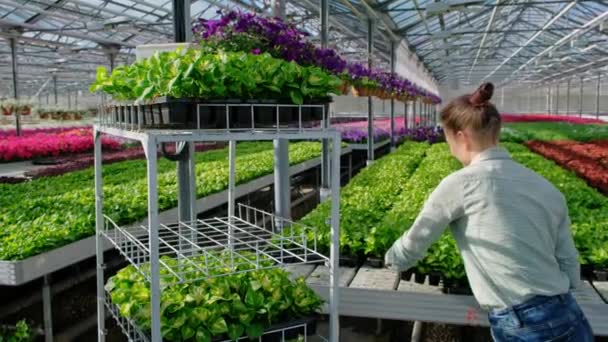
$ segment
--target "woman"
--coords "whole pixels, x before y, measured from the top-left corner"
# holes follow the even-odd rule
[[[473,94],[460,97],[450,102],[441,112],[441,120],[451,152],[465,167],[445,178],[432,193],[409,231],[396,241],[385,256],[386,265],[399,271],[412,267],[423,256],[430,245],[437,240],[449,224],[459,249],[472,290],[481,307],[488,311],[494,341],[594,341],[591,327],[570,291],[578,286],[580,279],[578,256],[570,229],[570,221],[564,196],[551,184],[539,175],[512,160],[506,150],[497,146],[501,127],[500,115],[494,105],[490,103],[494,88],[492,84],[486,82]]]

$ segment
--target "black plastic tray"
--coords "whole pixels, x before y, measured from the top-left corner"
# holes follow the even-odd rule
[[[275,100],[245,100],[235,99],[205,100],[186,98],[175,99],[177,98],[164,97],[142,105],[119,105],[111,106],[110,111],[114,123],[133,125],[139,128],[174,129],[195,129],[199,127],[203,129],[245,129],[249,128],[262,129],[266,128],[311,127],[318,125],[323,118],[323,107],[313,107],[309,105],[323,106],[331,102],[330,98],[307,101],[302,107],[285,101]]]

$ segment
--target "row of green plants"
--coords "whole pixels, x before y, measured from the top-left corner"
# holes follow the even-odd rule
[[[394,154],[383,158],[357,175],[343,190],[341,198],[341,252],[347,254],[363,254],[369,257],[381,257],[390,247],[413,223],[427,198],[444,177],[461,168],[461,164],[451,156],[445,143],[423,147],[421,155],[414,156],[413,152],[408,153],[418,161],[414,163],[401,162],[389,163]],[[603,228],[608,227],[608,198],[589,186],[573,173],[534,153],[521,144],[507,142],[502,145],[508,149],[514,160],[537,172],[554,184],[566,197],[568,204],[574,238],[583,265],[608,266],[608,231]],[[455,242],[450,231],[446,230],[439,240],[431,246],[425,258],[416,265],[417,271],[423,273],[439,272],[449,279],[457,280],[466,278],[464,267]],[[321,236],[320,243],[326,249],[329,243],[329,228],[330,206],[325,201],[302,219],[300,223],[319,228]],[[411,149],[417,143],[408,143]],[[379,164],[387,167],[375,169]]]
[[[534,140],[550,141],[559,140],[564,140],[587,141],[602,139],[608,139],[608,125],[604,124],[576,124],[564,122],[529,122],[527,123],[508,123],[504,125],[501,134],[501,141],[519,143]]]
[[[564,194],[566,198],[572,223],[572,229],[576,246],[580,255],[580,262],[584,265],[596,265],[602,267],[608,266],[608,218],[608,198],[589,185],[574,173],[561,167],[553,162],[529,150],[523,145],[511,143],[504,143],[514,159],[546,178]]]
[[[193,281],[186,284],[163,286],[176,280],[165,268],[161,272],[161,332],[164,340],[173,341],[211,341],[215,338],[224,337],[235,340],[244,335],[256,340],[265,330],[274,324],[287,322],[313,315],[319,310],[323,302],[306,284],[302,277],[291,281],[289,272],[279,268],[260,270],[255,270],[252,264],[256,262],[256,255],[242,251],[236,256],[223,252],[214,252],[212,257],[191,260],[218,271],[225,264],[233,263],[239,265],[228,275],[210,274],[215,277],[204,280],[195,280],[202,276],[196,272],[187,273]],[[128,318],[145,332],[149,332],[151,328],[150,285],[137,269],[131,265],[124,268],[108,280],[105,289],[110,294],[111,302],[118,307],[121,316]],[[177,266],[178,260],[163,256],[163,261],[170,267]],[[149,271],[149,265],[139,266]],[[271,262],[261,260],[262,264]]]
[[[14,326],[0,326],[0,342],[29,342],[35,340],[35,335],[30,327],[25,320],[21,320]]]
[[[383,215],[384,219],[372,229],[372,236],[382,241],[382,249],[377,250],[382,256],[401,235],[411,227],[422,208],[426,200],[434,189],[438,186],[442,179],[463,166],[450,154],[446,143],[440,143],[432,146],[427,152],[426,156],[420,165],[406,183],[391,209]],[[431,246],[425,258],[417,263],[418,272],[427,273],[434,271],[440,272],[448,279],[459,279],[465,276],[463,265],[452,235],[446,231],[439,240]]]
[[[90,168],[60,176],[41,178],[28,182],[16,184],[0,184],[0,260],[20,260],[67,244],[74,241],[93,235],[95,229],[94,170]],[[145,218],[147,214],[147,195],[146,162],[142,160],[133,160],[104,166],[104,213],[113,219],[117,224],[128,224]],[[196,154],[196,174],[197,196],[200,198],[226,189],[228,184],[228,149],[221,149]],[[246,182],[273,172],[274,156],[271,143],[243,143],[237,145],[236,180],[238,184]],[[163,210],[175,207],[177,203],[177,191],[175,163],[164,159],[159,159],[158,171],[159,208]],[[297,164],[321,155],[320,144],[315,142],[301,142],[290,144],[290,164]]]
[[[366,254],[381,256],[388,242],[373,233],[372,228],[383,219],[386,212],[390,209],[409,178],[424,158],[429,145],[425,143],[406,142],[393,153],[378,160],[355,176],[341,191],[340,206],[340,237],[341,253],[345,255],[354,256]],[[325,251],[329,250],[331,205],[329,201],[320,204],[317,208],[301,219],[300,223],[317,229],[318,246]]]
[[[341,81],[338,77],[331,75],[316,66],[301,66],[297,63],[275,58],[267,53],[257,55],[245,52],[211,52],[201,49],[178,50],[173,52],[158,52],[149,58],[137,62],[131,65],[116,67],[109,76],[104,67],[98,67],[96,80],[90,88],[92,92],[101,90],[119,100],[133,100],[144,101],[163,96],[178,98],[196,98],[210,100],[235,99],[260,99],[287,100],[296,104],[301,104],[306,100],[326,98],[332,93],[337,94]]]

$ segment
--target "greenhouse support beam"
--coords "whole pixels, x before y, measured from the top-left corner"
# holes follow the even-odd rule
[[[323,201],[330,196],[330,191],[329,186],[330,176],[329,165],[330,161],[329,152],[329,139],[322,139],[321,173],[321,184],[319,192],[320,194],[320,200]],[[320,34],[321,38],[321,47],[324,49],[328,47],[329,35],[329,15],[330,11],[329,4],[329,0],[321,0],[320,16],[321,24],[321,30]],[[329,127],[330,123],[329,112],[329,106],[325,106],[325,119],[323,122],[323,127]]]
[[[18,91],[18,77],[17,56],[16,49],[17,39],[13,37],[8,40],[10,40],[11,58],[12,79],[13,93],[14,99],[18,100],[19,96]],[[16,108],[13,108],[13,112],[15,116],[16,135],[20,136],[21,134],[20,111]]]
[[[569,78],[567,82],[567,86],[566,93],[567,94],[566,99],[566,115],[569,115],[570,109],[570,93],[571,79]]]
[[[547,114],[551,114],[551,85],[548,85],[547,88],[546,105]]]
[[[177,173],[178,193],[178,221],[191,222],[196,220],[196,214],[195,205],[196,201],[195,166],[195,158],[194,143],[189,142],[187,143],[178,143],[181,145],[185,144],[185,146],[176,146],[176,151],[183,151],[177,161],[177,165],[176,169]],[[195,239],[196,237],[193,233],[191,239]]]
[[[110,72],[112,72],[114,70],[115,64],[115,60],[116,54],[109,51],[108,56],[110,68]]]
[[[71,92],[68,88],[67,90],[67,95],[68,109],[71,109]]]
[[[600,102],[601,84],[601,75],[602,74],[598,73],[597,81],[596,98],[596,119],[599,119],[600,109]]]
[[[372,96],[368,96],[368,135],[367,140],[368,150],[367,161],[367,165],[369,165],[373,162],[374,158],[374,136],[373,131],[374,121],[373,100]],[[368,44],[367,49],[368,67],[371,71],[373,62],[373,46],[374,42],[373,35],[374,22],[370,17],[367,21],[367,38]]]
[[[340,275],[339,265],[340,227],[340,185],[341,172],[340,168],[341,158],[341,138],[340,133],[336,133],[332,140],[333,144],[332,148],[331,197],[331,230],[330,259],[331,265],[330,269],[329,310],[330,315],[329,322],[329,341],[334,342],[340,341],[339,309],[340,291],[340,286],[339,281]]]
[[[285,139],[276,139],[274,142],[274,175],[275,211],[276,219],[291,219],[291,198],[289,168],[289,141]],[[282,220],[280,222],[276,222],[279,229],[282,229]]]
[[[560,89],[560,85],[558,82],[556,85],[555,106],[554,107],[555,114],[559,115],[559,103]]]
[[[58,103],[58,96],[57,79],[57,75],[55,74],[53,74],[53,86],[54,100],[54,104],[57,105]]]
[[[273,16],[283,19],[285,19],[286,9],[286,3],[285,5],[286,0],[271,0],[271,5]]]
[[[412,128],[416,128],[417,127],[417,123],[416,119],[417,115],[416,106],[416,99],[413,99],[412,102],[412,107],[411,105],[412,111]]]
[[[390,140],[391,150],[394,150],[396,144],[394,135],[395,127],[395,99],[391,97],[390,104]],[[391,73],[394,77],[396,66],[396,55],[397,41],[391,41],[391,48],[390,61]]]
[[[104,220],[102,210],[103,205],[102,168],[102,156],[101,133],[95,129],[93,133],[94,137],[94,171],[95,193],[96,241],[96,271],[97,275],[96,279],[97,293],[97,328],[98,342],[104,342],[106,333],[105,324],[105,306],[104,271],[105,267],[104,258],[104,238],[102,234],[104,227]]]
[[[147,160],[148,198],[148,222],[150,258],[150,288],[151,310],[151,341],[162,341],[161,326],[161,308],[160,301],[161,297],[160,284],[160,265],[159,261],[160,257],[159,250],[160,245],[159,234],[159,223],[158,192],[157,183],[158,175],[157,144],[154,138],[147,137],[144,141],[144,147]]]
[[[531,113],[532,111],[532,87],[528,87],[528,113]]]
[[[584,80],[582,76],[580,78],[580,84],[579,103],[579,116],[582,117],[583,109],[583,85]]]
[[[52,315],[51,298],[50,275],[45,275],[43,278],[42,294],[43,310],[44,331],[45,337],[45,342],[52,342],[53,340]]]
[[[187,42],[191,40],[191,35],[192,33],[190,28],[191,24],[190,15],[190,7],[191,0],[172,0],[173,17],[174,39],[175,43]]]

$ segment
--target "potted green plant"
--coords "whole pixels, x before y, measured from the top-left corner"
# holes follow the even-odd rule
[[[96,80],[92,86],[91,91],[101,90],[109,94],[117,101],[135,101],[136,105],[143,106],[145,116],[153,118],[153,125],[164,128],[175,127],[193,128],[197,125],[197,105],[204,104],[205,115],[200,116],[202,128],[226,128],[228,121],[231,128],[252,127],[251,103],[291,104],[295,107],[283,122],[288,125],[294,123],[294,119],[299,117],[297,105],[325,103],[329,101],[329,94],[337,94],[342,83],[339,78],[313,66],[304,67],[292,62],[274,58],[269,54],[256,54],[244,52],[228,52],[218,51],[211,53],[203,49],[189,49],[185,52],[180,51],[156,53],[150,58],[138,61],[132,65],[118,67],[109,75],[105,68],[99,68]],[[266,108],[255,107],[253,118],[257,126],[275,123],[275,116]],[[226,107],[218,106],[214,108],[213,104],[237,104],[241,106],[233,106],[226,114]],[[322,111],[313,111],[316,121]]]

